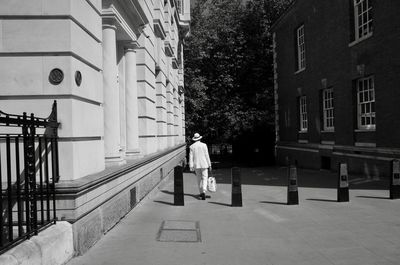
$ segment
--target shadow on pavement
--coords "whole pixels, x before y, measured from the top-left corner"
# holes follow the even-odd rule
[[[286,202],[282,202],[270,201],[260,201],[260,203],[270,204],[283,205],[287,205],[287,203]]]
[[[152,202],[154,202],[167,205],[174,206],[174,203],[167,202],[163,201],[155,200]]]
[[[189,196],[194,198],[199,199],[199,195],[197,194],[192,194],[184,193],[184,196]],[[162,190],[160,191],[166,194],[173,195],[175,194],[173,193],[175,192],[166,190]],[[206,197],[207,199],[207,196]]]
[[[389,196],[387,197],[371,196],[357,196],[355,197],[363,198],[378,199],[390,200],[390,197]]]
[[[337,202],[337,200],[327,199],[321,199],[311,198],[306,199],[308,200],[315,201],[330,202]]]
[[[209,202],[207,203],[218,205],[227,206],[231,207],[231,204],[216,202]]]
[[[174,203],[157,200],[154,200],[154,202],[167,205],[174,206],[176,205]],[[199,196],[197,195],[192,194],[184,193],[184,196],[189,196],[194,198],[198,200],[200,200]],[[174,193],[173,191],[166,190],[162,190],[160,191],[166,194],[171,195],[172,195],[173,197]],[[206,198],[211,198],[210,196],[206,196]]]

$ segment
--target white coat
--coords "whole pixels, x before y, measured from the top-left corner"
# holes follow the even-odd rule
[[[190,146],[189,161],[189,165],[190,169],[210,168],[211,167],[211,163],[209,155],[207,146],[206,144],[199,141],[197,141]]]

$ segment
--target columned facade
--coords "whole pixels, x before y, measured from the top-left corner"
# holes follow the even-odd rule
[[[179,100],[178,80],[183,92],[183,57],[178,54],[178,45],[189,33],[190,13],[190,0],[88,0],[82,1],[70,0],[48,1],[29,5],[23,0],[14,0],[12,4],[3,4],[0,10],[0,111],[13,114],[32,113],[39,117],[46,117],[50,114],[52,102],[56,99],[58,104],[59,138],[59,149],[60,181],[57,185],[57,218],[72,223],[74,247],[77,254],[83,253],[97,241],[141,200],[162,181],[173,174],[173,168],[185,161],[184,128],[184,106]],[[51,76],[55,70],[59,75],[57,81]],[[178,4],[184,1],[184,9],[177,9]]]

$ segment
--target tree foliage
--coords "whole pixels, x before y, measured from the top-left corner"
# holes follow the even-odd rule
[[[191,135],[196,131],[208,135],[210,140],[214,142],[230,142],[244,133],[263,127],[273,128],[273,81],[272,54],[270,26],[280,13],[287,5],[290,0],[198,0],[192,10],[191,33],[185,44],[185,98],[187,135]]]

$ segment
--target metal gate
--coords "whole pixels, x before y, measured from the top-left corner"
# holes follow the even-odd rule
[[[0,211],[1,215],[0,222],[0,254],[8,249],[33,235],[56,221],[55,184],[59,178],[58,143],[57,101],[54,101],[51,114],[48,118],[36,118],[33,113],[29,117],[25,112],[21,115],[8,114],[0,111]]]

